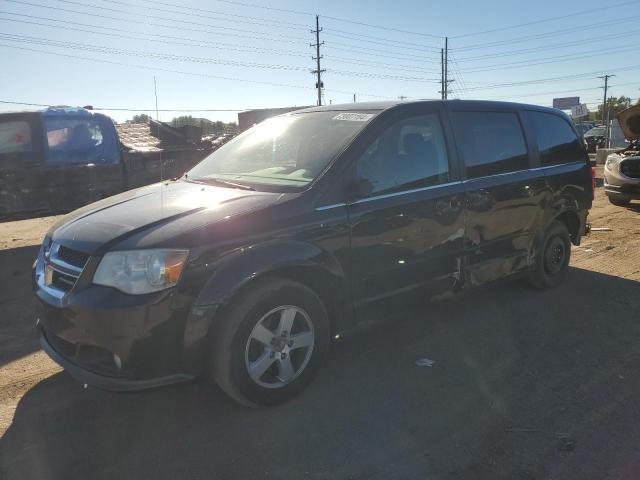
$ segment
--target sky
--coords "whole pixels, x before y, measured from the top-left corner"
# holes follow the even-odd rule
[[[610,74],[610,96],[629,96],[636,102],[640,93],[640,57],[636,43],[640,25],[640,1],[609,0],[465,1],[400,0],[380,2],[361,0],[294,1],[290,0],[0,0],[0,112],[38,108],[4,102],[98,107],[119,122],[141,113],[155,114],[154,76],[159,110],[160,120],[186,115],[234,122],[238,111],[257,108],[315,105],[317,98],[314,70],[315,14],[319,16],[325,104],[344,102],[381,100],[405,97],[409,99],[440,98],[440,50],[448,36],[450,98],[507,100],[551,106],[553,97],[577,96],[593,110],[603,98],[601,75]]]

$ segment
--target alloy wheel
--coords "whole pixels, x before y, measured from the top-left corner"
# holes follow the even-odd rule
[[[307,313],[301,308],[289,305],[274,308],[260,318],[252,330],[246,344],[245,353],[245,367],[251,379],[260,386],[267,388],[281,388],[295,380],[304,370],[308,363],[313,351],[315,340],[313,325]]]

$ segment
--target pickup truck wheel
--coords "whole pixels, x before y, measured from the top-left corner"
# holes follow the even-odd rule
[[[616,196],[608,196],[610,203],[616,206],[622,206],[620,207],[628,206],[631,200],[628,198]]]
[[[223,312],[219,323],[214,324],[212,333],[213,345],[211,372],[215,381],[225,392],[240,403],[248,406],[275,405],[287,401],[302,391],[311,381],[320,365],[329,341],[328,317],[323,303],[315,293],[302,284],[284,279],[268,278],[260,280],[237,296]]]
[[[571,250],[571,245],[569,233],[566,225],[558,221],[554,221],[547,230],[541,243],[541,248],[537,253],[535,262],[529,272],[528,279],[530,284],[535,287],[541,289],[548,289],[557,287],[564,278],[569,265]]]

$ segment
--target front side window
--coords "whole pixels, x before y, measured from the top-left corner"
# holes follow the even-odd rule
[[[187,173],[187,178],[197,181],[209,182],[224,181],[247,185],[257,189],[294,190],[303,188],[320,175],[325,168],[368,123],[376,113],[323,111],[319,112],[296,113],[270,118],[244,132],[214,152]]]
[[[357,179],[366,181],[371,195],[439,184],[449,181],[449,166],[447,152],[441,125],[437,114],[429,114],[405,119],[390,126],[375,140],[370,145],[357,162]]]
[[[48,148],[47,163],[52,164],[95,164],[116,163],[118,158],[116,147],[101,122],[100,118],[45,118],[44,122],[46,138]]]
[[[457,112],[453,114],[455,135],[462,152],[468,178],[475,178],[527,169],[529,165],[527,150],[523,132],[517,114],[506,112]]]
[[[584,161],[584,151],[580,140],[574,132],[569,123],[559,116],[547,113],[529,111],[527,114],[535,132],[542,165],[554,165],[579,161]]]
[[[8,154],[29,152],[33,152],[32,135],[32,131],[31,122],[24,120],[11,120],[7,121],[0,121],[0,154]]]

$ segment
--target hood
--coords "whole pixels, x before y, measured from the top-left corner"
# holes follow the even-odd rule
[[[630,141],[638,140],[640,137],[640,103],[619,113],[617,117],[623,132],[626,139]]]
[[[131,236],[149,229],[160,229],[180,220],[180,227],[183,231],[200,226],[198,213],[206,212],[207,221],[212,222],[271,205],[284,195],[279,193],[257,192],[181,181],[156,184],[126,192],[79,209],[64,217],[48,233],[55,241],[88,254],[93,254],[106,249],[111,245]]]

